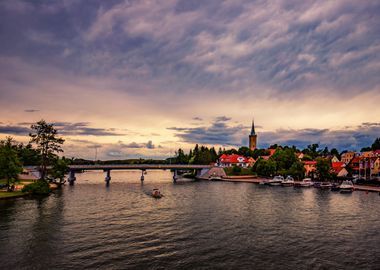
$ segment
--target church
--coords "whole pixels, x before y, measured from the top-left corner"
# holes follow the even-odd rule
[[[253,121],[252,119],[252,123],[251,132],[249,136],[249,146],[250,150],[255,150],[257,147],[257,135],[255,131],[254,119]]]

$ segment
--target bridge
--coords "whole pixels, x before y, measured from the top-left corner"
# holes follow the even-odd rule
[[[69,165],[69,175],[68,180],[70,185],[74,185],[76,180],[75,173],[80,171],[91,170],[101,170],[105,172],[105,181],[108,186],[111,179],[111,170],[141,170],[142,174],[140,180],[144,182],[144,172],[147,170],[166,170],[168,169],[173,171],[173,180],[175,183],[178,177],[177,170],[197,170],[199,171],[203,169],[209,169],[213,167],[212,165],[189,165],[167,164],[129,164],[125,165]]]

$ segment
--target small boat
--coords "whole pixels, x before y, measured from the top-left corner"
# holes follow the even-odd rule
[[[298,182],[293,185],[296,187],[311,187],[313,186],[313,182],[312,182],[311,178],[305,178],[300,182]]]
[[[284,181],[284,177],[282,176],[275,176],[274,178],[268,181],[268,184],[272,186],[277,186],[282,185],[280,184]]]
[[[223,179],[219,176],[210,176],[209,179],[211,181],[220,181]]]
[[[160,190],[158,189],[153,189],[151,196],[155,198],[162,198],[163,196],[160,192]]]
[[[268,180],[266,179],[262,179],[259,183],[259,185],[267,185],[268,184]]]
[[[354,190],[354,186],[352,182],[348,180],[345,181],[344,180],[340,186],[340,193],[352,193]]]
[[[287,176],[285,180],[282,181],[281,185],[285,187],[292,186],[294,185],[294,181],[293,177],[289,176]]]
[[[322,182],[319,187],[321,189],[331,189],[333,185],[329,182]]]

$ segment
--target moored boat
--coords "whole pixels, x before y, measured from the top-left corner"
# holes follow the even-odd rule
[[[319,187],[321,189],[331,189],[333,185],[329,182],[322,182]]]
[[[284,181],[282,181],[281,185],[286,187],[291,186],[295,185],[294,184],[294,180],[293,177],[289,176],[288,175]]]
[[[340,189],[340,185],[336,183],[334,183],[333,185],[332,183],[331,190],[332,191],[339,191]]]
[[[279,175],[280,176],[276,176],[272,179],[268,181],[268,184],[272,186],[277,186],[282,185],[280,184],[284,181],[284,177]]]
[[[311,187],[313,186],[313,182],[312,182],[311,178],[305,178],[300,182],[298,182],[293,185],[296,187]]]
[[[340,193],[352,193],[354,190],[354,186],[352,182],[348,180],[344,180],[340,186]]]

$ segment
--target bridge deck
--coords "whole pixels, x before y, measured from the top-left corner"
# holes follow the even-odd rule
[[[214,167],[211,165],[182,165],[174,164],[176,165],[162,164],[128,164],[126,165],[70,165],[69,168],[71,170],[124,170],[137,169],[141,170],[166,169],[201,169]]]

